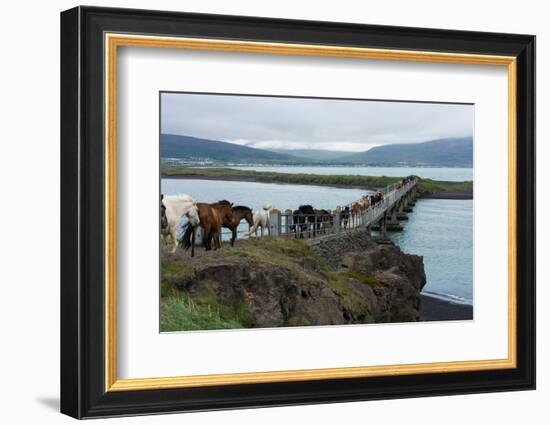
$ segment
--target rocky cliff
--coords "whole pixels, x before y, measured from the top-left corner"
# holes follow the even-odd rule
[[[183,296],[196,312],[214,311],[222,318],[231,318],[231,324],[224,327],[266,327],[419,321],[420,292],[426,281],[422,257],[402,253],[396,246],[378,245],[362,230],[351,234],[333,236],[314,245],[304,241],[267,238],[259,241],[243,241],[232,248],[228,247],[190,259],[182,254],[162,254],[162,284],[161,323],[163,314],[174,316],[167,300]],[[165,326],[163,330],[184,330],[174,328],[188,326],[173,324]]]

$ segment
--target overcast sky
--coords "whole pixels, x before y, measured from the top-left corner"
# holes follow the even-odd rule
[[[376,146],[392,143],[416,143],[446,137],[461,137],[473,135],[473,105],[465,105],[371,101],[284,98],[245,96],[187,94],[179,93],[162,93],[161,98],[161,131],[165,134],[176,134],[223,141],[265,149],[316,149],[350,151],[364,151]]]

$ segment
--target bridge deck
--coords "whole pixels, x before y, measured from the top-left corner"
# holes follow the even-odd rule
[[[359,228],[365,228],[380,223],[385,233],[386,227],[386,219],[395,224],[397,213],[403,212],[403,207],[415,197],[416,180],[412,180],[397,188],[392,185],[382,191],[383,199],[374,205],[355,213],[344,214],[346,206],[337,208],[331,211],[330,215],[323,218],[319,215],[301,215],[307,222],[301,225],[295,223],[295,218],[290,210],[283,212],[273,209],[270,219],[270,235],[276,237],[295,237],[307,239],[323,237],[324,235],[338,233]],[[354,203],[347,205],[350,210]]]

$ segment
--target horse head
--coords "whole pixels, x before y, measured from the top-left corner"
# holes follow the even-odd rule
[[[252,209],[248,208],[247,208],[245,212],[245,213],[244,217],[249,226],[252,227],[254,224],[253,213]]]
[[[188,221],[192,227],[196,227],[200,224],[200,220],[199,209],[195,201],[194,203],[190,205],[188,209],[185,211],[184,215],[187,217]]]

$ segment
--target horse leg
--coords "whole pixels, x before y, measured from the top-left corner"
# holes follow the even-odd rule
[[[221,228],[220,228],[217,233],[217,240],[218,248],[221,249]]]
[[[170,236],[174,245],[171,251],[171,253],[175,253],[178,246],[178,241],[176,235],[177,231],[177,227],[172,226],[170,229]]]
[[[195,225],[192,229],[191,247],[191,257],[194,257],[194,249],[195,243],[196,231],[196,227]]]
[[[210,230],[205,227],[204,226],[203,239],[203,244],[206,251],[209,251],[211,248],[211,238],[212,236]]]
[[[237,229],[238,228],[234,227],[233,226],[232,231],[231,246],[234,246],[234,243],[236,239],[237,235]]]

